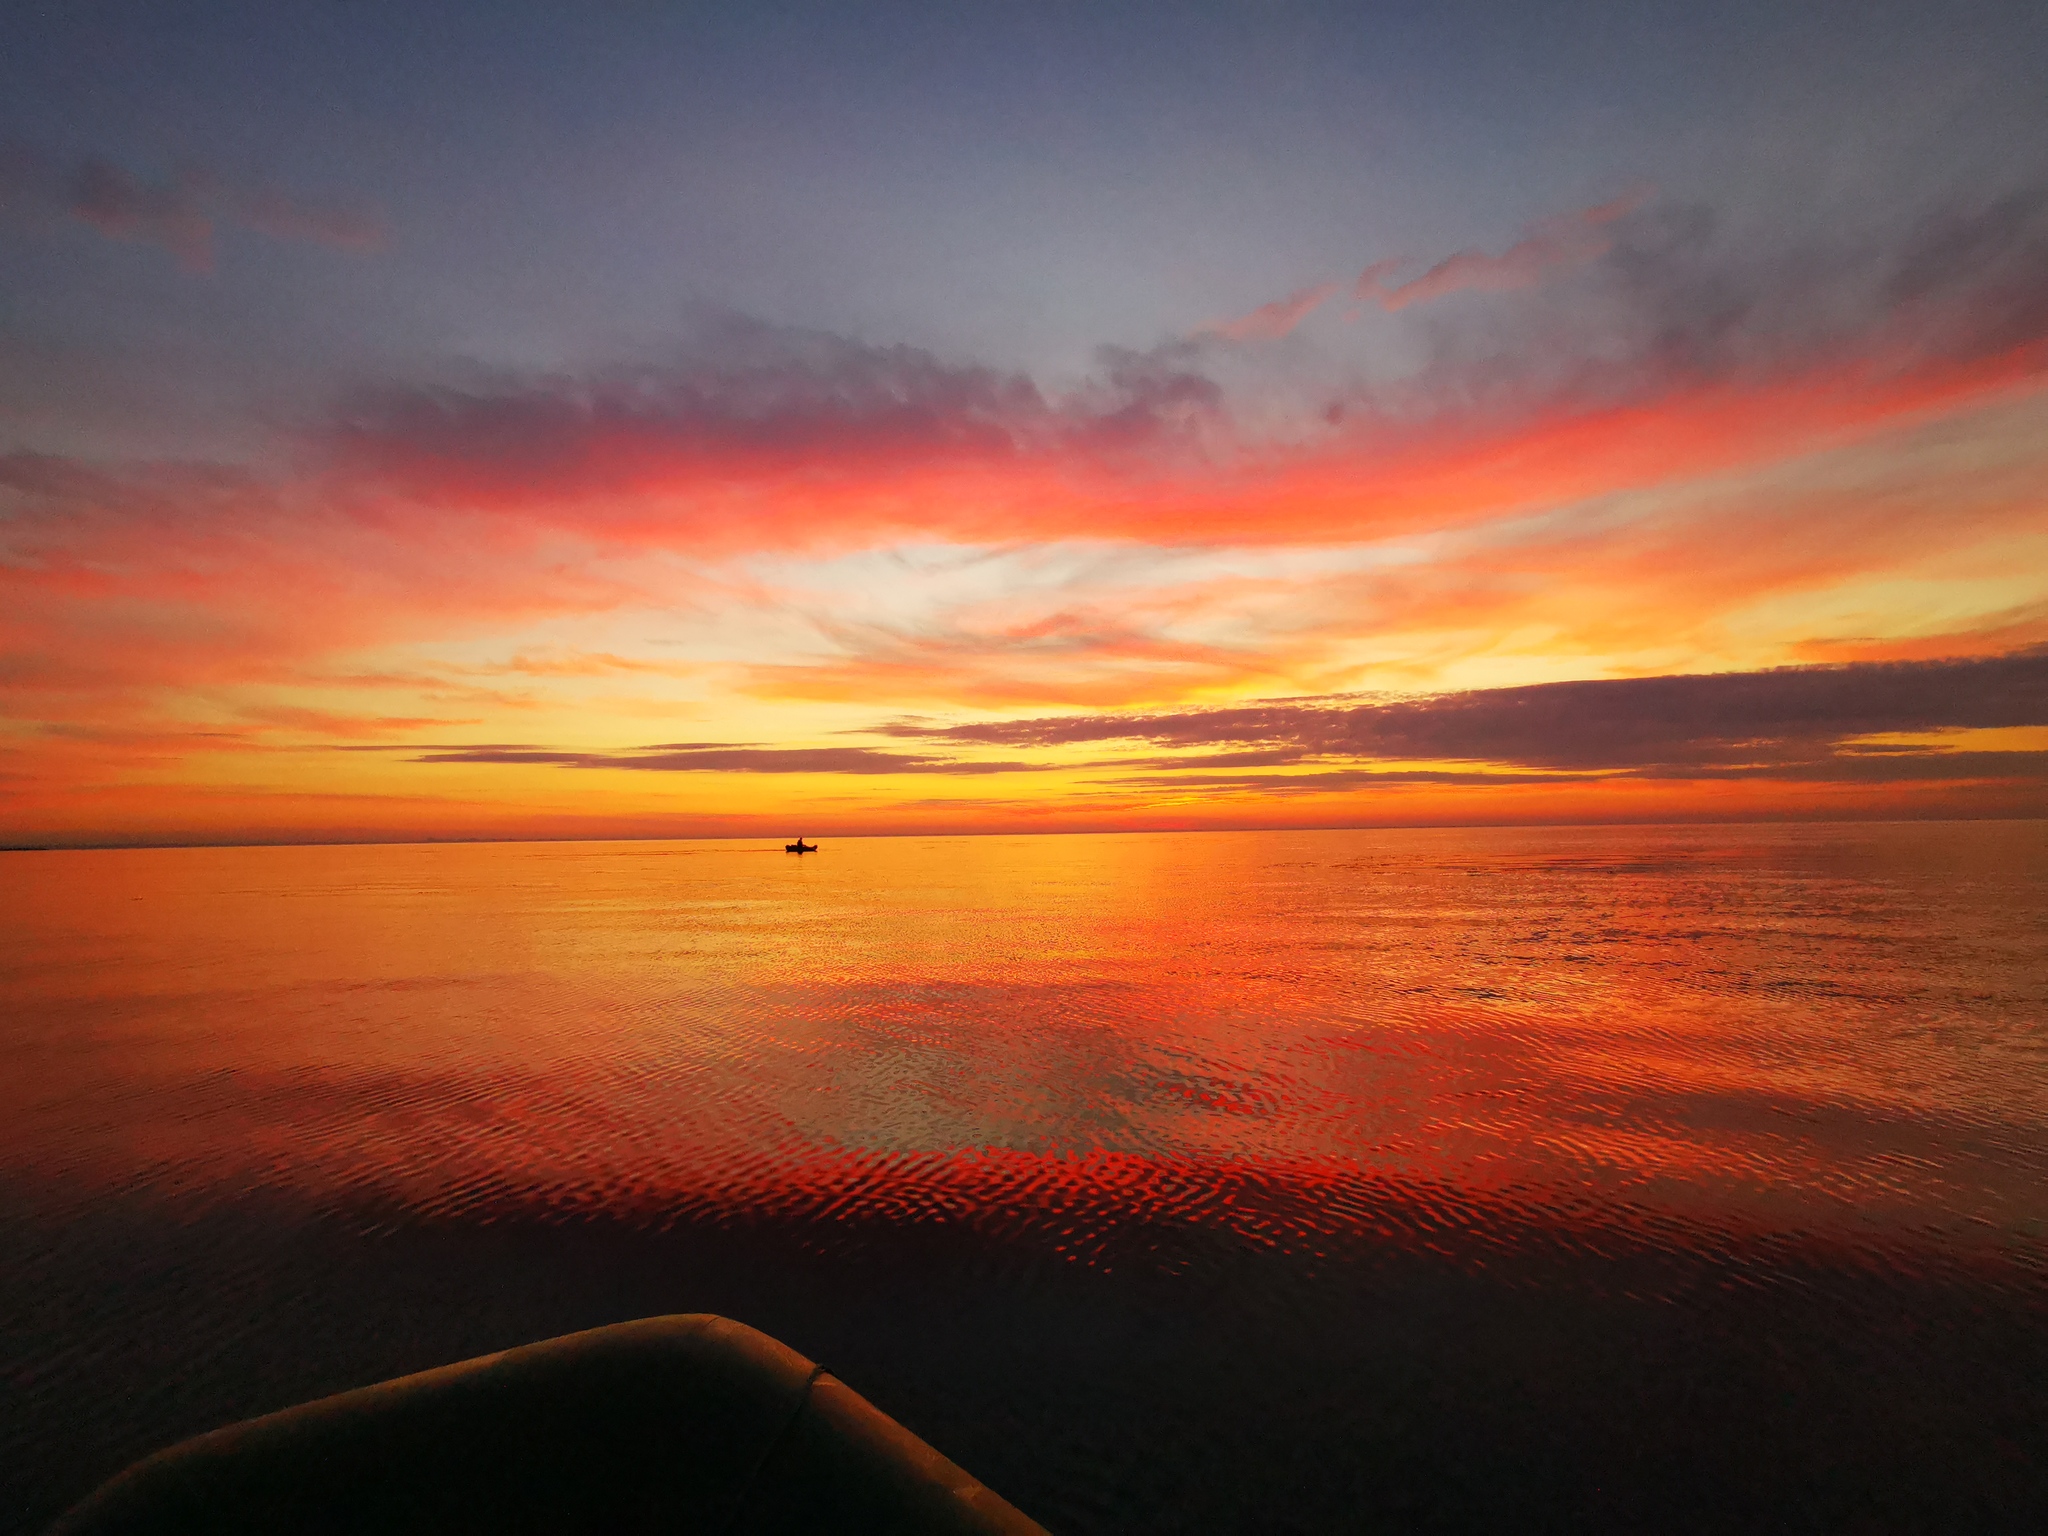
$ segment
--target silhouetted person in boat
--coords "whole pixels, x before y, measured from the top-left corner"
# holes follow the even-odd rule
[[[807,845],[801,837],[794,843],[785,845],[785,852],[800,853],[798,854],[817,851],[817,845]]]

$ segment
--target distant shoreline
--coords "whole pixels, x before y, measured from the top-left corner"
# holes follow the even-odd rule
[[[816,835],[838,841],[920,838],[1094,836],[1160,837],[1222,833],[1307,833],[1626,828],[1678,828],[1810,825],[1817,826],[1981,824],[2037,825],[2048,822],[2048,816],[1803,816],[1634,820],[1625,818],[1546,821],[1468,821],[1145,828],[947,828],[906,831],[824,831]],[[363,837],[23,843],[0,845],[0,853],[339,847],[401,847],[631,843],[748,843],[767,839],[779,845],[786,834],[762,832],[742,834],[657,834],[532,836]]]

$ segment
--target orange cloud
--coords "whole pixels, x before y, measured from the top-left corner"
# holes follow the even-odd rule
[[[1617,773],[1663,778],[1959,777],[1984,768],[1980,755],[2017,778],[2048,778],[2048,753],[2002,750],[1977,755],[1934,749],[1871,753],[1863,738],[2048,725],[2048,647],[2000,656],[1548,683],[1397,699],[1293,699],[1170,713],[1067,716],[946,726],[891,722],[874,733],[930,747],[1041,748],[1136,741],[1154,747],[1260,749],[1194,759],[1150,757],[1135,764],[1149,770],[1274,767],[1313,762],[1347,764],[1341,773],[1233,775],[1229,783],[1277,788],[1383,776],[1394,768],[1417,779],[1466,779],[1470,764],[1571,774]]]
[[[1941,657],[1989,655],[2048,643],[2048,602],[2034,602],[2017,606],[1988,616],[1975,623],[1926,635],[1892,638],[1863,636],[1815,638],[1797,641],[1788,648],[1792,656],[1801,662],[1828,663],[1929,660]]]
[[[1503,422],[1439,416],[1403,432],[1392,418],[1366,419],[1292,451],[1244,449],[1206,466],[1108,458],[1081,448],[837,460],[822,448],[762,461],[677,459],[652,444],[620,449],[603,433],[577,456],[606,461],[599,477],[539,466],[515,483],[492,467],[441,453],[386,460],[368,480],[276,485],[242,474],[167,465],[110,471],[18,454],[0,462],[0,484],[14,499],[0,628],[17,688],[189,685],[343,649],[503,628],[551,614],[600,613],[637,601],[672,602],[693,584],[711,600],[733,600],[676,568],[659,575],[615,562],[610,552],[665,551],[711,563],[759,550],[872,547],[911,537],[982,543],[1112,538],[1163,546],[1332,544],[1434,534],[1810,454],[2039,387],[2045,348],[2036,342],[1985,358],[1886,368],[1864,361],[1751,385],[1715,382],[1620,406],[1555,406]],[[991,647],[1015,659],[1085,639],[1009,628],[987,637]],[[1820,558],[1838,558],[1842,542],[1820,521],[1807,532]],[[1236,665],[1223,650],[1178,653],[1196,667]],[[1782,534],[1756,558],[1785,565]],[[1672,553],[1645,553],[1645,578]],[[1631,579],[1609,563],[1619,592]]]
[[[918,536],[971,543],[1080,538],[1247,545],[1335,542],[1449,527],[1810,452],[2039,383],[2048,344],[2034,340],[2000,353],[1962,360],[1854,359],[1742,382],[1671,380],[1646,398],[1613,404],[1563,395],[1516,412],[1434,412],[1416,419],[1364,405],[1295,448],[1226,439],[1200,451],[1181,443],[1106,452],[1055,417],[1037,417],[1012,435],[980,436],[937,430],[893,442],[887,429],[866,440],[853,422],[810,436],[708,441],[655,415],[629,419],[599,404],[563,404],[555,438],[498,458],[494,403],[451,404],[438,420],[350,428],[333,493],[374,524],[467,510],[506,520],[472,530],[486,540],[516,539],[523,523],[630,549],[666,549],[714,560],[747,551],[871,548]]]
[[[728,742],[769,807],[833,804],[838,827],[991,824],[1029,801],[977,788],[989,774],[893,767],[838,739],[883,708],[1106,711],[1296,693],[1758,668],[1782,661],[2002,653],[2048,635],[2044,589],[2025,575],[2039,524],[2041,384],[2048,380],[2048,310],[2018,300],[2048,268],[2048,237],[2015,215],[1935,218],[1821,328],[1799,328],[1815,285],[1848,280],[1821,260],[1739,326],[1691,315],[1692,254],[1632,249],[1634,273],[1670,268],[1641,314],[1556,356],[1549,329],[1517,330],[1513,300],[1488,317],[1490,350],[1454,347],[1406,379],[1253,397],[1210,376],[1242,354],[1196,343],[1105,355],[1096,379],[1056,396],[1018,374],[944,363],[921,351],[753,328],[667,366],[614,375],[391,389],[357,399],[284,470],[0,455],[0,815],[9,829],[230,825],[384,826],[701,828],[753,825],[704,786],[719,769],[619,774],[604,743],[693,734]],[[1237,761],[1046,773],[1036,817],[1094,825],[1311,817],[1609,813],[1600,807],[2017,806],[2031,790],[1953,759],[1911,794],[1858,758],[1834,789],[1606,791],[1419,765],[1400,783],[1344,763],[1252,761]],[[286,753],[282,747],[417,741],[416,731],[472,757],[431,765],[373,752]],[[1529,236],[1553,256],[1615,228],[1614,205]],[[1842,590],[1914,582],[1950,593],[1907,622],[1898,590],[1855,605]],[[465,778],[460,792],[420,784],[428,772]]]
[[[1124,705],[1138,699],[1180,698],[1278,676],[1270,657],[1258,651],[1176,640],[1129,625],[1061,614],[1053,619],[974,633],[874,634],[844,637],[853,642],[852,653],[828,660],[751,664],[742,670],[741,687],[767,699],[857,703],[939,700],[981,708]]]
[[[361,739],[417,734],[429,730],[444,730],[479,725],[482,721],[413,716],[357,716],[293,705],[257,704],[240,707],[235,713],[256,726],[316,735],[324,738]]]

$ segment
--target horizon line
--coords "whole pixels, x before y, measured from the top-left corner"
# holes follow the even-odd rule
[[[1150,828],[1021,828],[938,829],[801,834],[847,840],[874,840],[921,837],[1110,836],[1171,836],[1228,833],[1300,833],[1621,828],[1784,826],[1788,825],[1867,826],[2005,823],[2048,824],[2048,814],[2035,815],[1857,816],[1808,815],[1634,819],[1622,818],[1561,820],[1340,823],[1294,826],[1250,825]],[[763,832],[742,834],[625,834],[613,835],[282,838],[163,841],[0,843],[0,854],[46,852],[163,851],[263,848],[405,847],[594,843],[743,842],[789,835]]]

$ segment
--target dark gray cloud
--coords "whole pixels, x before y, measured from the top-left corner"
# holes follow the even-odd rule
[[[495,378],[459,387],[365,390],[350,400],[337,443],[354,461],[402,474],[427,474],[435,466],[484,466],[523,481],[571,480],[581,489],[607,466],[622,481],[645,472],[649,452],[666,461],[693,454],[775,457],[813,453],[868,459],[909,449],[1008,453],[1031,428],[1050,420],[1050,408],[1029,378],[980,367],[947,365],[928,352],[908,346],[873,346],[822,332],[803,332],[722,315],[703,328],[675,363],[618,369],[592,378]]]
[[[1839,745],[1861,736],[2048,724],[2048,646],[2002,656],[1546,684],[1402,700],[1302,699],[1236,708],[1155,714],[1053,717],[952,726],[897,721],[875,729],[898,739],[1019,748],[1130,740],[1179,748],[1226,748],[1233,752],[1180,760],[1192,768],[1320,758],[1486,762],[1559,772],[1624,772],[1678,776],[1777,774],[1806,763],[1852,775],[1908,777],[1929,769],[1939,753],[1862,752]],[[2024,773],[2023,754],[1986,754]]]
[[[1466,786],[1490,786],[1555,782],[1571,775],[1417,769],[1336,768],[1297,773],[1265,774],[1164,773],[1121,777],[1109,782],[1122,787],[1150,789],[1185,789],[1196,787],[1216,792],[1252,792],[1268,795],[1327,793],[1381,786],[1422,784]]]
[[[2029,342],[2048,334],[2048,189],[2036,187],[2003,197],[1978,208],[1948,208],[1920,220],[1884,275],[1882,299],[1912,315],[1935,320],[1949,352],[1981,353]]]
[[[2048,188],[2032,187],[1982,203],[1938,206],[1887,230],[1844,230],[1835,241],[1767,251],[1743,249],[1710,208],[1677,206],[1647,209],[1621,222],[1616,245],[1593,274],[1622,304],[1624,338],[1642,361],[1695,377],[1730,378],[1857,354],[1894,367],[1903,358],[1970,357],[2021,345],[2048,335]]]
[[[945,361],[920,347],[873,345],[829,333],[774,326],[730,313],[705,319],[672,360],[580,377],[491,377],[456,385],[363,389],[348,399],[328,444],[344,467],[401,490],[440,498],[524,501],[655,487],[680,471],[760,473],[810,465],[854,473],[880,465],[999,461],[1064,450],[1112,454],[1163,441],[1222,407],[1222,389],[1198,370],[1194,350],[1172,345],[1149,353],[1103,348],[1097,376],[1062,399],[1050,399],[1025,374]]]
[[[1956,203],[1805,243],[1762,242],[1709,206],[1624,199],[1598,212],[1597,236],[1558,282],[1402,313],[1421,346],[1419,365],[1390,379],[1363,365],[1338,385],[1318,372],[1290,383],[1249,367],[1235,344],[1212,337],[1175,340],[1152,349],[1100,348],[1093,376],[1061,394],[1047,393],[1026,373],[711,312],[666,360],[570,376],[490,375],[452,382],[365,388],[349,396],[321,444],[347,472],[420,498],[506,506],[585,499],[796,470],[857,476],[874,468],[1163,453],[1207,461],[1275,433],[1297,447],[1342,436],[1368,448],[1434,425],[1469,430],[1531,416],[1648,400],[1699,384],[1746,383],[1844,367],[1908,371],[2048,340],[2048,188],[2032,187],[1975,203]],[[176,209],[134,189],[108,190],[108,217],[179,240]],[[243,221],[265,227],[245,201]]]
[[[2048,752],[1960,749],[1864,742],[1864,737],[2048,724],[2048,646],[2003,656],[1547,684],[1397,700],[1300,698],[1238,708],[1153,714],[1050,717],[949,726],[902,720],[874,727],[874,734],[953,747],[1056,748],[1088,743],[1139,742],[1182,750],[1173,754],[1100,758],[1084,764],[1012,759],[985,761],[863,747],[779,748],[737,743],[675,742],[611,751],[563,750],[527,744],[348,746],[333,750],[404,752],[422,764],[486,763],[677,772],[983,775],[1083,768],[1106,788],[1181,788],[1293,794],[1415,783],[1481,786],[1613,777],[1881,782],[1978,779],[2048,780]],[[1418,761],[1475,766],[1402,767]]]
[[[1287,795],[1336,792],[1411,783],[1479,787],[1624,778],[1680,778],[1688,781],[1762,779],[1777,781],[1869,784],[1998,780],[2029,781],[2048,787],[2048,752],[1931,752],[1923,749],[1883,753],[1848,752],[1807,761],[1777,762],[1739,767],[1651,767],[1618,771],[1537,773],[1371,768],[1325,768],[1302,772],[1260,774],[1164,773],[1124,776],[1105,782],[1134,789],[1187,789],[1195,786],[1212,792]]]
[[[1795,241],[1736,225],[1716,206],[1655,200],[1618,216],[1600,231],[1605,250],[1552,284],[1419,309],[1413,318],[1424,347],[1423,364],[1399,381],[1362,384],[1331,402],[1330,413],[1354,424],[1417,424],[1460,414],[1481,418],[1635,402],[1697,385],[1748,384],[1852,366],[1882,376],[1998,353],[2048,341],[2048,186],[2035,183],[1990,198],[1884,212],[1868,225]]]

